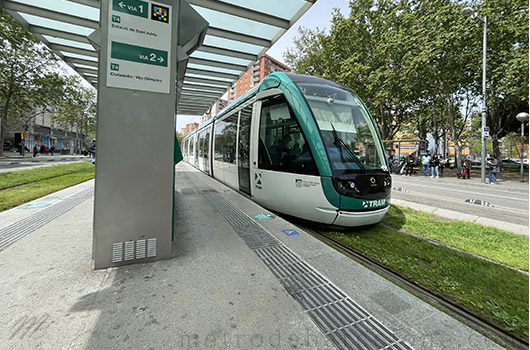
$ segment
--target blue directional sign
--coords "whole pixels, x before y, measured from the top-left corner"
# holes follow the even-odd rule
[[[296,230],[292,229],[285,229],[287,230],[282,230],[282,232],[283,232],[288,236],[297,235],[299,234]]]

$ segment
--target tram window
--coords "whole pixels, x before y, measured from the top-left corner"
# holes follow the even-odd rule
[[[215,160],[230,163],[235,163],[236,147],[237,123],[237,113],[232,114],[232,115],[221,121],[217,121],[215,128],[215,151],[214,158]]]
[[[316,175],[317,170],[312,156],[299,124],[284,98],[280,97],[273,99],[264,101],[262,105],[260,123],[259,153],[258,158],[259,168],[285,172]]]

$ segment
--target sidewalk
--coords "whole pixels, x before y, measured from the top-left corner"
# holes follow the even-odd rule
[[[0,313],[4,326],[0,330],[1,349],[154,349],[288,349],[329,350],[341,348],[440,350],[445,349],[502,349],[498,345],[300,230],[296,235],[284,234],[291,224],[281,219],[254,221],[251,214],[267,212],[249,200],[196,170],[181,164],[176,173],[176,188],[181,189],[176,198],[175,236],[172,259],[94,271],[91,259],[93,202],[92,198],[93,180],[40,199],[34,202],[58,201],[48,209],[12,210],[0,213],[0,230],[7,225],[20,222],[41,212],[45,221],[41,226],[0,253],[0,265],[3,275],[0,293],[7,301],[0,306]],[[45,213],[62,202],[73,202],[68,212],[52,218]],[[356,346],[334,346],[355,341]]]
[[[497,174],[497,185],[512,189],[523,190],[529,191],[529,174],[526,169],[523,176],[524,182],[520,182],[520,172],[504,170]],[[470,173],[470,179],[461,179],[456,176],[456,169],[445,168],[443,172],[438,180],[453,181],[460,183],[467,183],[475,185],[489,185],[488,171],[486,168],[485,179],[486,184],[481,183],[481,172],[480,168],[473,168]],[[424,177],[424,176],[420,169],[417,173],[411,176]],[[392,176],[406,176],[402,175],[392,174]]]

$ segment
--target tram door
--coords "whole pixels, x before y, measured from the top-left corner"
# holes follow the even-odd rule
[[[249,195],[251,194],[250,185],[250,135],[251,126],[252,104],[241,110],[240,117],[238,155],[239,190]]]

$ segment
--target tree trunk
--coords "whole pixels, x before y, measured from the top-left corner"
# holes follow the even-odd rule
[[[433,129],[434,147],[434,151],[433,155],[439,153],[439,136],[437,120],[436,106],[436,102],[434,102],[432,108]]]
[[[455,116],[453,102],[450,95],[446,95],[447,106],[447,110],[449,126],[452,140],[453,140],[455,155],[455,165],[457,169],[462,166],[460,158],[460,148],[458,138],[457,129],[455,123]]]

